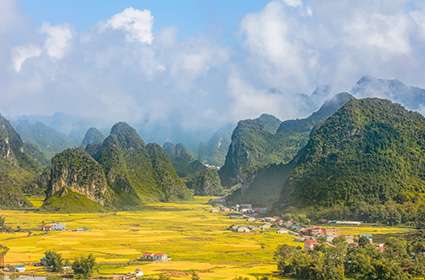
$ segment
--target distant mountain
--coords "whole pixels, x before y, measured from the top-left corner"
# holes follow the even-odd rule
[[[105,137],[99,129],[92,127],[90,128],[89,128],[85,135],[81,144],[82,149],[83,148],[85,148],[89,145],[97,145],[102,144],[103,140],[104,142]]]
[[[47,172],[50,176],[42,175],[38,181],[48,189],[48,195],[43,208],[64,211],[76,211],[83,209],[97,211],[101,209],[139,209],[147,201],[168,201],[190,199],[191,194],[177,174],[166,154],[160,146],[155,144],[146,145],[135,129],[122,122],[114,125],[109,136],[99,145],[89,153],[80,149],[74,150],[68,150],[56,156],[52,161],[52,166]]]
[[[31,157],[37,153],[31,146],[25,146],[21,138],[12,126],[8,120],[1,116],[0,117],[0,209],[11,208],[17,208],[30,206],[30,204],[23,194],[23,188],[31,182],[34,178],[36,173],[40,171],[41,166],[38,160]],[[27,153],[30,149],[31,153]]]
[[[40,122],[31,122],[27,120],[18,120],[13,123],[14,127],[21,136],[24,142],[34,145],[35,147],[43,153],[46,158],[50,159],[56,154],[66,149],[79,145],[67,136],[44,124]]]
[[[182,143],[175,144],[168,142],[163,144],[163,148],[166,153],[171,160],[176,170],[179,177],[188,177],[193,175],[197,173],[206,168],[200,161],[194,159],[185,148]]]
[[[188,179],[187,186],[193,191],[195,195],[204,196],[204,195],[211,196],[216,196],[223,195],[225,191],[221,184],[217,169],[213,167],[208,167]]]
[[[233,124],[229,124],[216,131],[206,143],[200,143],[198,151],[198,158],[199,160],[208,164],[220,167],[224,164],[226,155],[228,151],[231,141],[231,137],[234,126]]]
[[[177,174],[186,182],[186,186],[193,191],[195,195],[219,195],[224,193],[219,179],[218,170],[213,167],[207,167],[198,160],[195,160],[188,152],[182,144],[174,144],[168,142],[163,145],[164,150],[167,154],[177,171]]]
[[[414,110],[425,109],[425,89],[405,85],[405,84],[398,80],[394,79],[379,79],[369,76],[364,76],[358,81],[352,89],[352,94],[357,97],[361,98],[368,97],[376,97],[389,99],[395,102],[399,103],[410,109]]]
[[[220,170],[220,176],[224,185],[228,186],[240,183],[246,184],[247,179],[258,169],[271,164],[288,163],[307,142],[311,130],[322,122],[347,102],[353,98],[349,93],[340,93],[324,103],[320,109],[305,119],[290,120],[282,122],[273,116],[263,114],[258,119],[250,120],[240,121],[233,133],[231,142],[224,166]]]

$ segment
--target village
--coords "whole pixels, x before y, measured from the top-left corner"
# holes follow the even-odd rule
[[[46,271],[51,270],[45,256],[41,258],[39,262],[28,264],[6,264],[6,256],[9,250],[9,248],[0,245],[0,274],[25,274],[26,270],[26,265],[30,265],[34,267],[44,267]],[[80,232],[84,232],[89,231],[89,228],[83,227],[72,229],[67,229],[65,223],[57,223],[55,222],[47,224],[43,222],[38,229],[20,229],[22,228],[13,229],[6,227],[2,228],[2,231],[13,232],[28,232],[29,237],[35,232],[39,232],[42,234],[47,234],[50,232],[61,232],[65,231]],[[141,263],[158,262],[166,262],[172,260],[167,254],[161,253],[155,253],[145,252],[136,261]],[[143,277],[144,274],[141,268],[136,268],[134,272],[118,277],[120,279],[135,279]],[[64,275],[72,275],[72,268],[68,265],[66,265],[62,268]]]
[[[321,241],[330,246],[335,246],[331,243],[335,238],[340,237],[346,240],[349,246],[357,246],[360,239],[366,240],[371,244],[375,245],[377,250],[384,252],[384,243],[379,243],[375,244],[373,241],[373,235],[369,234],[362,234],[357,236],[351,235],[343,235],[338,233],[337,226],[360,226],[362,223],[358,221],[341,221],[337,220],[323,221],[327,224],[323,226],[318,226],[310,225],[309,221],[305,221],[301,222],[294,219],[282,216],[265,216],[268,212],[268,208],[255,208],[250,204],[239,204],[229,207],[225,206],[223,200],[216,200],[210,203],[215,207],[210,211],[213,213],[225,213],[229,219],[242,222],[233,224],[227,228],[230,231],[240,233],[260,232],[269,231],[274,231],[278,234],[289,234],[294,236],[296,242],[304,242],[304,250],[313,250]]]

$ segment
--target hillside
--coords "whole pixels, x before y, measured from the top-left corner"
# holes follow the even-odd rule
[[[282,122],[270,115],[263,115],[256,119],[252,120],[247,120],[239,122],[232,136],[232,142],[229,149],[224,166],[220,170],[220,176],[224,185],[228,186],[247,181],[257,169],[264,167],[270,164],[288,163],[307,142],[311,130],[322,122],[347,102],[353,98],[349,93],[341,93],[336,95],[321,106],[319,110],[308,117],[304,119],[290,120]]]
[[[124,123],[118,123],[112,127],[110,135],[99,145],[89,153],[81,149],[67,150],[53,158],[50,169],[39,178],[39,182],[48,189],[47,198],[44,204],[44,208],[50,210],[54,209],[68,212],[83,209],[96,211],[110,208],[127,210],[141,208],[146,201],[168,201],[190,199],[192,194],[185,186],[182,180],[178,178],[176,172],[167,156],[160,146],[153,144],[146,145],[135,129]]]
[[[31,154],[26,153],[29,147],[25,146],[19,135],[11,125],[8,120],[4,118],[0,114],[0,209],[25,207],[30,206],[30,204],[23,195],[23,188],[31,182],[36,174],[40,169],[40,164],[36,159],[32,158]],[[36,152],[33,149],[34,155]]]
[[[382,99],[372,98],[353,100],[348,103],[332,116],[319,128],[313,132],[307,145],[300,151],[295,160],[296,166],[290,175],[281,198],[282,206],[288,205],[309,206],[317,205],[322,206],[333,206],[339,204],[353,204],[362,201],[373,204],[395,201],[405,200],[409,197],[422,196],[425,192],[425,157],[425,120],[422,115],[408,111],[401,106]]]

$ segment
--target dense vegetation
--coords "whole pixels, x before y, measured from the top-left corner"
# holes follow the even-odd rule
[[[322,126],[312,133],[309,143],[296,157],[296,166],[288,180],[286,190],[281,197],[283,203],[311,206],[315,205],[328,207],[343,204],[347,205],[354,204],[362,201],[373,204],[379,204],[391,202],[406,203],[410,201],[421,201],[425,192],[425,160],[423,156],[425,151],[425,120],[422,115],[405,110],[402,106],[380,99],[352,100],[325,122]]]
[[[352,98],[348,93],[340,93],[328,101],[316,112],[304,119],[291,120],[282,122],[271,115],[261,115],[258,119],[240,121],[233,133],[231,142],[224,166],[220,170],[220,174],[223,184],[227,186],[247,181],[257,170],[270,164],[288,163],[307,142],[311,130],[322,122]]]
[[[344,238],[336,238],[331,244],[324,242],[318,245],[312,250],[308,251],[301,248],[285,245],[279,247],[276,253],[277,264],[279,273],[283,276],[299,279],[324,280],[352,279],[367,280],[402,280],[413,279],[425,275],[425,236],[424,232],[420,232],[411,237],[408,241],[395,238],[389,238],[385,243],[383,252],[377,249],[376,245],[372,244],[366,239],[359,239],[359,247],[348,246]]]
[[[37,172],[41,170],[40,161],[32,157],[37,152],[27,153],[28,147],[26,147],[18,134],[7,120],[0,115],[0,208],[17,208],[30,206],[30,204],[23,195],[23,188],[33,180]]]

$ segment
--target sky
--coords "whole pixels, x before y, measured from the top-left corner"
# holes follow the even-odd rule
[[[177,121],[185,128],[217,128],[227,123],[255,117],[264,112],[271,113],[282,119],[301,117],[307,114],[297,95],[312,93],[316,87],[329,84],[334,92],[349,90],[364,74],[382,78],[397,78],[410,85],[425,87],[425,5],[422,0],[316,0],[207,0],[203,1],[191,0],[168,1],[162,0],[61,0],[0,0],[0,112],[8,116],[29,115],[48,115],[57,112],[110,122],[118,121],[167,123]]]

